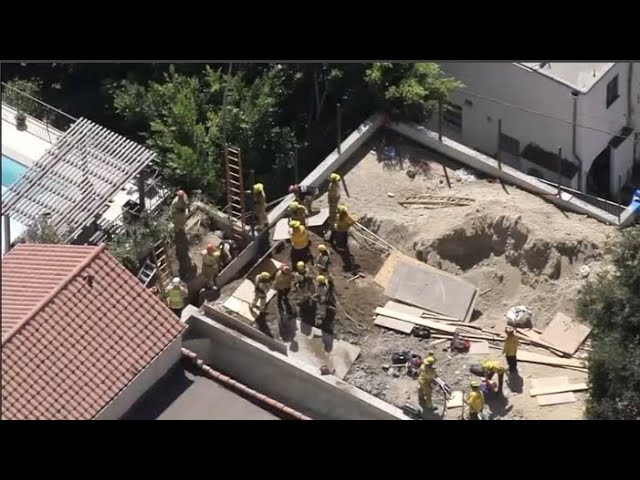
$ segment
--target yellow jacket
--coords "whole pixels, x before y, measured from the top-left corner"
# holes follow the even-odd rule
[[[478,390],[479,391],[471,391],[468,396],[466,402],[469,407],[470,411],[474,413],[479,413],[483,410],[484,404],[484,396],[482,392]]]
[[[483,365],[483,370],[486,372],[493,372],[497,374],[504,374],[506,371],[505,367],[504,367],[497,361],[487,360]]]
[[[431,366],[430,366],[425,363],[423,363],[420,368],[418,381],[420,386],[424,388],[424,387],[428,388],[435,379],[437,375],[435,369]]]
[[[308,246],[309,243],[308,236],[305,226],[301,226],[293,229],[291,235],[291,239],[292,245],[294,249],[302,249]]]
[[[517,353],[519,342],[518,338],[514,335],[507,335],[506,339],[505,339],[503,351],[506,357],[515,357]]]
[[[328,198],[330,201],[337,202],[341,197],[339,186],[339,182],[330,182],[330,184],[328,190]]]
[[[260,192],[256,194],[254,192],[254,195],[255,209],[259,209],[262,210],[266,209],[266,196],[264,192]]]
[[[284,273],[280,270],[275,274],[274,287],[277,291],[278,290],[290,289],[293,281],[293,275],[291,272],[287,273]]]
[[[351,217],[348,212],[343,214],[338,214],[336,220],[335,227],[334,225],[335,230],[339,232],[343,232],[348,231],[349,227],[350,227],[356,223],[356,220]]]

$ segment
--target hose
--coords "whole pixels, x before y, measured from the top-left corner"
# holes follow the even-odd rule
[[[345,309],[340,303],[334,295],[333,297],[335,302],[337,306],[341,308],[346,317],[347,318],[355,325],[358,330],[362,331],[367,330],[367,327],[363,325],[351,317]]]

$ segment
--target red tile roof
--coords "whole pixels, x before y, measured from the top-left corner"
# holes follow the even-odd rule
[[[171,311],[101,246],[19,244],[2,259],[2,419],[92,419],[148,364],[183,331],[184,327]]]

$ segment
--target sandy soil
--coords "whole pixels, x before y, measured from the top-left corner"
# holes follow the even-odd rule
[[[362,149],[342,172],[344,179],[342,200],[365,226],[406,254],[471,281],[483,294],[478,298],[473,322],[502,332],[506,322],[503,316],[510,306],[525,305],[533,311],[533,324],[543,329],[558,311],[575,317],[575,297],[585,280],[577,273],[582,265],[589,265],[592,274],[607,264],[603,246],[617,233],[616,229],[584,216],[563,212],[542,199],[511,186],[478,176],[425,149],[411,145],[388,134],[387,141],[394,144],[399,157],[396,161],[382,161],[372,149],[381,143],[378,138]],[[426,356],[433,340],[416,338],[373,326],[374,309],[389,300],[373,279],[386,257],[382,250],[352,237],[351,250],[365,277],[353,280],[353,273],[344,271],[339,255],[331,249],[337,306],[335,318],[323,326],[338,338],[360,346],[361,353],[344,380],[399,407],[407,403],[417,404],[417,381],[405,376],[395,377],[382,369],[382,365],[391,363],[391,354],[405,350]],[[541,407],[528,394],[531,378],[566,376],[573,381],[585,381],[585,374],[566,369],[520,363],[520,377],[512,379],[505,384],[506,400],[488,403],[494,419],[576,419],[582,417],[584,393],[577,393],[578,403]],[[452,354],[445,350],[446,343],[436,347],[437,367],[442,378],[454,389],[466,390],[471,377],[468,371],[470,363],[479,363],[487,357]],[[281,337],[276,301],[269,304],[263,329],[275,337]],[[239,285],[237,280],[223,289],[220,304]],[[420,195],[422,205],[404,205],[398,202]],[[274,255],[277,260],[289,261],[289,246]],[[322,237],[312,234],[314,256]],[[491,350],[491,358],[501,358],[500,350]],[[326,206],[326,197],[321,197],[315,205]],[[442,398],[435,398],[435,404],[442,406]],[[314,322],[313,313],[305,321]],[[409,169],[417,175],[407,175]]]

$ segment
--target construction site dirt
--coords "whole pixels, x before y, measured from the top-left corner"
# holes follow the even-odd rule
[[[531,310],[533,326],[543,329],[558,311],[576,319],[576,296],[587,277],[607,267],[605,245],[618,234],[616,229],[584,216],[562,211],[543,199],[515,187],[482,177],[428,150],[387,133],[372,140],[352,157],[341,173],[344,179],[341,200],[361,224],[403,253],[444,271],[461,277],[476,286],[479,291],[471,323],[502,334],[506,325],[506,312],[510,307],[522,305]],[[337,303],[333,324],[326,326],[336,338],[358,346],[361,351],[344,380],[399,407],[407,403],[417,404],[417,380],[394,368],[388,369],[393,353],[408,351],[424,356],[433,351],[437,359],[436,368],[442,379],[454,390],[467,391],[471,376],[469,366],[489,358],[504,360],[500,343],[495,343],[488,355],[457,354],[448,351],[449,341],[430,346],[436,339],[411,336],[374,325],[375,309],[390,300],[373,280],[388,254],[385,245],[354,235],[349,239],[351,251],[363,277],[356,277],[353,271],[344,271],[341,257],[331,248],[332,268]],[[505,381],[505,398],[488,399],[491,417],[497,419],[581,419],[584,406],[584,393],[576,393],[576,402],[541,407],[529,393],[531,379],[565,376],[572,382],[585,382],[585,372],[520,362],[518,375]],[[275,338],[280,338],[277,301],[268,304],[264,323],[259,327]],[[444,398],[434,390],[434,402],[438,409],[434,418],[458,418],[461,409],[453,409],[445,416],[443,410]],[[221,299],[216,304],[220,307],[239,285],[238,280],[223,287]],[[290,245],[274,254],[274,259],[288,263]],[[318,243],[325,243],[317,231],[310,235],[314,257]],[[384,160],[378,153],[390,145],[394,147],[393,158]],[[314,205],[327,206],[324,194]]]

